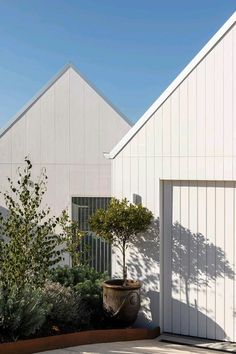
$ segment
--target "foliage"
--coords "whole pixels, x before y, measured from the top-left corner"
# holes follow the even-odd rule
[[[99,273],[87,266],[78,265],[79,260],[78,248],[83,233],[79,232],[78,224],[71,221],[65,210],[60,217],[51,216],[50,208],[45,209],[41,206],[46,189],[47,177],[43,169],[38,181],[32,181],[32,164],[26,157],[25,161],[26,165],[23,170],[19,169],[16,184],[9,178],[9,191],[3,194],[8,212],[5,218],[0,213],[0,337],[11,339],[32,335],[37,331],[37,334],[52,331],[52,324],[58,325],[63,330],[90,327],[92,322],[99,322],[102,311],[102,296],[101,283],[105,278],[104,274]],[[63,252],[70,252],[74,267],[54,267],[62,260]]]
[[[139,234],[147,231],[151,223],[153,216],[152,212],[140,204],[138,206],[128,202],[127,198],[120,200],[113,198],[112,199],[107,210],[102,209],[98,209],[90,219],[89,222],[91,230],[112,244],[122,252],[123,260],[123,274],[124,284],[127,278],[126,259],[126,250],[135,240]]]
[[[77,284],[74,288],[76,292],[82,299],[95,298],[100,298],[102,294],[101,281],[100,279],[96,279],[95,281],[90,280],[92,279],[88,279],[84,281]]]
[[[84,237],[85,233],[81,231],[80,231],[78,222],[70,220],[68,213],[64,210],[60,218],[60,224],[64,232],[65,236],[65,242],[66,246],[65,251],[66,251],[70,254],[72,263],[72,267],[77,266],[80,262],[80,257],[81,255],[79,250],[80,248],[81,239]]]
[[[101,282],[105,280],[107,276],[103,273],[98,272],[94,269],[86,265],[80,265],[73,267],[63,266],[59,266],[54,269],[51,270],[50,279],[55,282],[58,282],[63,285],[66,286],[74,287],[88,280],[90,280],[93,284],[97,281]]]
[[[78,314],[79,310],[78,301],[74,291],[70,287],[66,287],[57,282],[46,281],[43,291],[45,295],[46,302],[51,306],[51,310],[49,315],[49,319],[56,324],[61,323],[75,323],[78,318]]]
[[[0,280],[6,288],[11,288],[14,284],[24,287],[26,283],[31,283],[35,285],[39,285],[43,283],[47,277],[50,268],[61,261],[63,249],[58,247],[63,243],[63,233],[56,234],[56,228],[59,224],[60,219],[50,215],[50,208],[41,208],[42,199],[46,191],[46,183],[47,177],[44,170],[41,174],[38,181],[32,183],[32,163],[25,157],[26,167],[22,170],[18,169],[18,179],[16,184],[9,178],[10,191],[3,193],[8,213],[6,219],[0,214],[0,251]]]
[[[46,302],[42,290],[39,288],[34,288],[30,285],[26,285],[20,289],[14,284],[11,289],[6,290],[2,285],[0,288],[0,332],[5,333],[8,338],[15,341],[19,337],[32,335],[43,325],[50,310],[50,306]]]
[[[52,270],[51,275],[51,280],[59,283],[65,286],[73,289],[77,297],[79,306],[78,314],[78,318],[81,327],[85,328],[89,328],[94,327],[101,325],[102,320],[103,316],[102,303],[102,282],[107,279],[106,274],[100,273],[86,265],[81,265],[74,267],[70,268],[66,266],[62,267],[58,267]]]

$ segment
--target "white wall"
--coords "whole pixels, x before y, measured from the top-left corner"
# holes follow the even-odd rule
[[[160,188],[160,180],[236,180],[236,109],[235,105],[236,89],[236,29],[235,25],[195,68],[167,99],[115,158],[112,165],[112,194],[118,198],[125,197],[132,200],[132,194],[137,194],[141,196],[143,204],[153,211],[156,218],[160,218],[160,205],[161,201]],[[130,268],[130,276],[137,276],[144,280],[144,309],[140,316],[140,323],[151,321],[153,325],[159,323],[159,249],[155,235],[152,239],[149,235],[149,240],[144,239],[135,252],[133,248],[130,253],[130,260],[136,263]],[[118,274],[120,269],[114,256],[113,261],[113,274]],[[136,264],[140,264],[137,271]]]
[[[235,298],[234,294],[235,284],[235,248],[236,244],[235,233],[235,181],[164,181],[163,192],[163,255],[164,270],[163,285],[163,331],[178,334],[203,337],[211,339],[236,341],[235,322]]]
[[[57,215],[67,206],[71,212],[71,196],[75,195],[84,196],[111,196],[111,162],[103,158],[103,152],[109,151],[129,129],[130,125],[122,118],[120,114],[105,101],[71,66],[55,82],[24,114],[21,118],[6,131],[0,138],[0,190],[5,191],[8,185],[6,177],[15,178],[18,166],[21,166],[27,154],[33,163],[35,176],[39,175],[42,167],[46,168],[48,179],[48,188],[45,201],[52,209],[52,213]],[[1,195],[0,196],[0,205],[5,206]]]

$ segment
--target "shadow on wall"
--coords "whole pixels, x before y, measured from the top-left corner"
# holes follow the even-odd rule
[[[4,207],[0,205],[0,215],[2,215],[5,219],[8,215],[9,211]],[[0,240],[5,240],[4,235],[0,234]]]
[[[210,284],[220,278],[228,277],[230,279],[234,279],[234,272],[223,250],[212,243],[205,236],[200,233],[194,233],[177,222],[172,225],[171,263],[172,269],[167,275],[167,270],[164,270],[165,279],[169,281],[170,286],[169,293],[164,296],[170,296],[172,305],[179,308],[184,314],[189,313],[190,318],[196,318],[198,323],[206,323],[207,328],[210,328],[222,339],[226,337],[224,330],[210,318],[206,316],[206,309],[198,307],[197,298],[191,303],[189,299],[189,295],[192,287],[195,286],[200,291],[205,291]],[[136,242],[134,247],[132,246],[127,259],[128,274],[130,278],[137,278],[141,280],[143,284],[141,293],[142,297],[142,304],[140,313],[136,325],[152,327],[159,324],[159,265],[160,261],[159,246],[160,242],[159,235],[159,219],[155,219],[148,233],[140,236]],[[121,259],[118,255],[117,263],[120,270],[121,265]],[[181,292],[181,301],[178,301],[178,297]],[[179,286],[180,281],[182,285],[181,290]]]
[[[210,281],[214,281],[218,278],[228,277],[230,279],[234,279],[234,272],[229,262],[226,257],[225,253],[222,249],[211,242],[200,233],[193,233],[188,229],[184,227],[176,221],[172,226],[172,243],[171,247],[172,259],[172,271],[179,276],[184,284],[184,291],[186,298],[186,304],[190,305],[189,297],[190,285],[194,285],[199,288],[209,286]],[[173,291],[178,292],[178,280],[172,282]]]
[[[130,247],[127,256],[127,263],[128,277],[130,278],[142,280],[141,296],[142,300],[141,308],[136,325],[139,326],[156,326],[159,322],[159,221],[157,218],[153,223],[148,232],[139,236],[136,241],[134,246]],[[117,251],[117,257],[116,257],[119,273],[114,274],[115,277],[120,277],[122,264],[120,255]]]
[[[8,214],[8,210],[0,205],[0,214],[4,217],[6,217]]]
[[[206,323],[207,325],[208,330],[213,328],[213,332],[218,334],[217,335],[222,339],[226,338],[226,334],[224,330],[214,321],[203,313],[197,309],[197,307],[190,306],[186,304],[175,299],[172,299],[172,305],[173,307],[181,309],[180,312],[181,310],[184,314],[189,313],[189,317],[193,319],[196,319],[196,323]],[[150,301],[150,309],[151,313],[156,312],[157,306],[156,308],[156,305],[158,301],[158,309],[159,307],[159,292],[153,291],[149,291],[146,295]],[[198,336],[197,329],[195,333],[185,333],[183,334],[193,336]],[[173,328],[172,331],[174,333],[179,334],[181,333]],[[212,339],[216,339],[214,335]],[[149,325],[150,327],[150,322]]]

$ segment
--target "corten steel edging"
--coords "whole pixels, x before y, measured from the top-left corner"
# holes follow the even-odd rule
[[[20,340],[16,342],[6,343],[0,344],[0,354],[32,354],[38,352],[69,347],[81,345],[112,342],[121,341],[128,341],[149,339],[153,339],[160,335],[160,328],[159,327],[152,329],[138,328],[116,329],[98,330],[84,331],[73,333],[47,337],[23,340]]]

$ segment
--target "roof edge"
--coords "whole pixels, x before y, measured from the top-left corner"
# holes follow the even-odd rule
[[[59,78],[71,67],[71,64],[66,64],[53,78],[36,93],[12,118],[11,117],[8,121],[0,130],[0,138],[21,118],[33,105]]]
[[[32,107],[43,95],[48,89],[52,87],[57,80],[67,72],[67,70],[72,69],[99,95],[106,103],[110,105],[115,112],[119,114],[121,118],[125,120],[132,128],[133,124],[117,107],[98,90],[85,76],[81,74],[74,64],[70,63],[68,63],[49,81],[17,112],[13,117],[9,119],[7,123],[1,128],[0,129],[0,138]]]
[[[116,156],[136,134],[142,127],[151,117],[155,112],[166,100],[185,79],[195,68],[207,55],[233,26],[236,21],[236,10],[231,16],[217,32],[213,36],[190,62],[180,73],[172,82],[167,88],[159,97],[140,118],[137,122],[124,136],[120,141],[110,152],[106,157],[112,159],[116,157]]]
[[[87,84],[108,104],[112,107],[114,111],[120,115],[131,127],[135,124],[124,114],[124,113],[120,111],[120,109],[107,98],[92,82],[85,76],[80,72],[74,64],[70,64],[70,68],[72,68]]]

